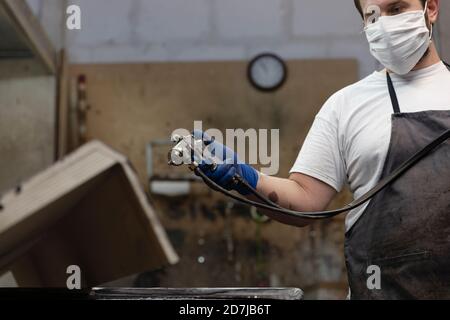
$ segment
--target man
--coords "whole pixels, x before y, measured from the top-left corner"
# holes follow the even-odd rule
[[[259,191],[283,207],[298,211],[323,211],[347,182],[355,198],[359,198],[410,157],[450,127],[450,73],[439,56],[432,38],[434,24],[438,18],[439,0],[355,0],[355,4],[364,19],[364,29],[372,55],[387,68],[372,74],[355,84],[343,89],[332,96],[317,115],[288,179],[265,176],[246,164],[221,165],[213,172],[206,166],[200,166],[207,175],[224,187],[232,188],[229,180],[236,172]],[[450,298],[450,142],[446,143],[417,164],[393,184],[372,199],[369,203],[350,212],[347,217],[345,253],[352,299],[371,299]],[[381,289],[370,290],[367,286],[366,268],[372,264],[381,269]],[[310,224],[309,220],[295,218],[275,212],[267,212],[268,216],[282,223],[302,227]],[[239,193],[249,195],[245,188],[238,188]],[[219,149],[224,146],[214,142]]]

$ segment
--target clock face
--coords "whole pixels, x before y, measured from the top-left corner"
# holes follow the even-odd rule
[[[279,88],[285,82],[287,75],[287,69],[285,64],[282,59],[275,55],[271,54],[263,54],[258,56],[251,61],[249,65],[248,73],[249,79],[253,86],[260,90],[265,91],[273,91]]]

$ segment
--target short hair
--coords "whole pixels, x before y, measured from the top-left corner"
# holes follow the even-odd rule
[[[363,18],[364,16],[360,0],[354,0],[355,5],[357,9],[361,15]],[[427,0],[420,0],[423,6],[425,6]]]

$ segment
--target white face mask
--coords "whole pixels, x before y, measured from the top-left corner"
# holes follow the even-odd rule
[[[382,16],[374,23],[369,25],[364,29],[370,46],[371,54],[383,65],[388,69],[399,75],[404,75],[410,72],[417,64],[427,51],[430,45],[432,37],[432,32],[427,27],[425,16],[427,9],[427,5],[425,5],[425,11],[413,11],[393,16]]]

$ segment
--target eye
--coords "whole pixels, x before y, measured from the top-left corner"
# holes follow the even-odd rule
[[[403,11],[403,10],[402,6],[398,5],[396,5],[391,8],[389,13],[392,15],[396,15],[402,13]]]

